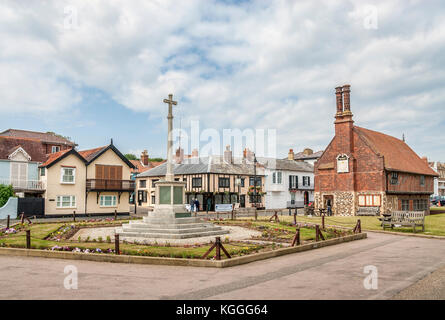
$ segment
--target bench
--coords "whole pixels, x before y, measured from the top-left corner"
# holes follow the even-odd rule
[[[420,212],[398,211],[393,211],[390,216],[379,219],[382,221],[383,231],[388,226],[392,229],[399,226],[409,227],[413,228],[414,233],[416,233],[416,227],[422,227],[422,232],[426,231],[425,230],[425,212]]]
[[[380,207],[359,207],[356,214],[358,216],[380,216]]]

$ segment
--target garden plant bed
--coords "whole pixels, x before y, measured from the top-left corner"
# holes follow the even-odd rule
[[[109,227],[120,225],[125,221],[62,223],[42,223],[20,226],[15,233],[2,233],[0,237],[0,254],[49,257],[114,262],[141,263],[175,265],[188,265],[208,267],[225,267],[273,257],[285,254],[303,251],[354,240],[366,238],[366,234],[353,234],[349,231],[341,231],[330,229],[322,231],[326,241],[315,242],[315,228],[311,225],[300,225],[301,246],[289,247],[297,228],[289,223],[274,223],[263,221],[230,221],[226,220],[217,222],[222,225],[235,226],[261,231],[263,236],[243,241],[229,241],[227,237],[221,239],[224,247],[232,257],[228,260],[225,255],[220,256],[223,260],[215,261],[215,250],[205,259],[201,257],[210,249],[211,243],[190,245],[151,245],[120,243],[119,250],[120,256],[114,253],[115,244],[108,239],[99,241],[84,241],[68,240],[76,231],[85,228],[97,228],[103,226]],[[31,250],[26,249],[26,229],[31,231]]]

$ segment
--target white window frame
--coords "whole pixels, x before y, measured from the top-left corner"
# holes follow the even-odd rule
[[[311,180],[310,176],[303,176],[303,187],[310,187],[311,185]]]
[[[63,184],[75,184],[76,178],[76,168],[70,167],[62,167],[61,170],[61,174],[60,183]],[[65,181],[63,179],[65,175],[65,170],[73,170],[73,182]]]
[[[277,172],[273,172],[272,176],[273,184],[281,184],[283,183],[282,176],[283,176],[281,171],[275,171]]]
[[[56,197],[56,208],[59,209],[74,209],[77,207],[76,196],[74,195],[60,195]],[[69,203],[70,201],[70,205],[68,206],[63,206],[63,197],[68,197],[70,198]]]
[[[101,195],[100,198],[100,203],[99,201],[100,207],[110,208],[111,207],[117,207],[117,196],[115,195]],[[110,205],[106,205],[105,202],[106,201],[105,198],[108,197],[112,197]]]
[[[60,151],[60,146],[52,146],[51,151],[51,153],[56,153]]]

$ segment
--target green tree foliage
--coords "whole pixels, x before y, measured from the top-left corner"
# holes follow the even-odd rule
[[[160,158],[150,158],[149,161],[154,162],[160,162],[164,161],[164,159]]]
[[[135,156],[137,155],[131,154],[125,154],[125,157],[129,160],[137,160],[139,159]]]
[[[10,185],[4,185],[0,184],[0,207],[2,207],[5,205],[9,198],[14,196],[14,194],[13,187]]]

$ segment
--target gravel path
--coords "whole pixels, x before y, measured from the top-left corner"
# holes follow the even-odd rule
[[[128,242],[134,242],[148,244],[172,244],[176,245],[193,244],[203,244],[212,242],[215,240],[215,236],[207,236],[209,237],[204,237],[185,239],[168,239],[150,238],[146,239],[136,238],[128,238]],[[70,240],[78,240],[79,236],[83,242],[89,237],[90,240],[96,239],[97,241],[100,236],[105,241],[109,235],[112,241],[114,240],[115,231],[116,227],[104,227],[100,228],[85,228],[78,231]],[[225,230],[229,230],[230,233],[222,236],[222,240],[226,240],[227,238],[231,241],[237,241],[251,239],[252,237],[261,236],[261,232],[245,228],[234,226],[221,226]]]

